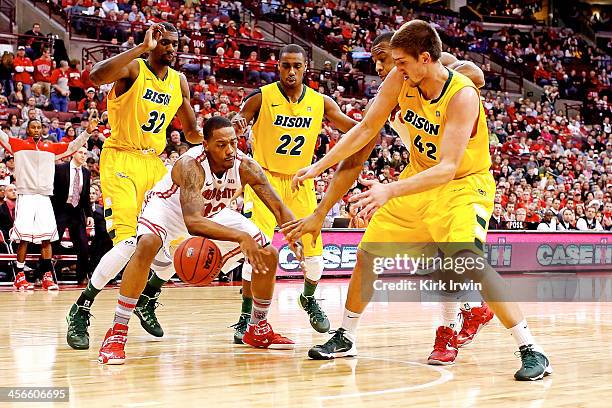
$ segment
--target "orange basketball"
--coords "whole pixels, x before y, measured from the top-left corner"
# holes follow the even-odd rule
[[[221,269],[221,252],[214,242],[204,237],[192,237],[182,242],[174,254],[174,264],[176,272],[179,277],[183,282],[198,285],[209,285],[219,273]]]

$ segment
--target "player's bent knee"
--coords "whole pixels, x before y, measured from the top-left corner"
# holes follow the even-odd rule
[[[365,251],[361,249],[358,249],[354,271],[355,272],[373,279],[377,276],[374,272],[374,260],[375,256],[370,253]]]
[[[162,245],[162,241],[160,237],[156,235],[152,234],[146,234],[139,237],[137,244],[135,253],[135,257],[138,259],[148,260],[152,261],[154,259]]]
[[[276,267],[278,264],[278,250],[271,245],[269,245],[261,250],[264,260],[269,269],[265,276],[270,279],[275,278],[276,271]]]
[[[454,261],[454,273],[461,275],[476,282],[482,282],[486,274],[491,268],[488,264],[485,258],[481,255],[469,250],[464,250],[453,255]]]

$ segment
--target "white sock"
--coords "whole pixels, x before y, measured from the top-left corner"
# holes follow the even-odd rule
[[[138,299],[134,298],[129,298],[122,295],[119,295],[114,318],[113,325],[117,324],[128,325],[131,315],[137,303]]]
[[[260,299],[253,297],[253,306],[251,315],[250,324],[256,325],[262,320],[267,320],[267,314],[269,310],[271,303],[271,299]]]
[[[360,313],[355,313],[345,308],[344,311],[342,323],[341,328],[345,329],[348,334],[349,339],[354,342],[356,335],[356,331],[361,315]]]
[[[519,348],[525,345],[532,345],[533,349],[540,352],[543,352],[541,347],[536,344],[535,340],[530,331],[527,324],[526,319],[524,319],[513,327],[509,329],[512,336],[515,340]]]
[[[450,327],[452,329],[457,332],[460,330],[459,319],[458,320],[459,310],[459,302],[442,302],[442,325],[446,327]]]
[[[108,252],[104,255],[95,269],[90,281],[94,288],[100,290],[104,288],[108,283],[112,279],[126,266],[135,251],[136,245],[136,240],[132,237],[118,243]]]

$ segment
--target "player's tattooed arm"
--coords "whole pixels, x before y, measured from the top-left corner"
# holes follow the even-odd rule
[[[184,221],[188,231],[192,235],[203,236],[212,239],[227,241],[238,242],[251,237],[246,233],[233,228],[229,228],[214,222],[204,217],[202,213],[205,203],[202,193],[202,189],[205,181],[205,176],[202,167],[196,160],[189,156],[183,156],[173,167],[171,175],[174,183],[180,187],[180,200]]]
[[[224,226],[204,217],[202,211],[205,202],[202,196],[202,190],[205,180],[204,172],[201,165],[193,158],[185,155],[174,164],[171,175],[173,182],[180,187],[180,200],[184,221],[188,231],[192,235],[223,241],[238,242],[242,251],[253,267],[254,273],[266,273],[268,269],[263,259],[260,245],[247,233],[234,228]]]
[[[202,142],[203,138],[202,134],[198,131],[195,112],[194,112],[190,102],[190,92],[188,82],[185,76],[181,72],[180,78],[182,97],[182,103],[177,112],[177,114],[181,122],[186,139],[189,143],[198,144]]]
[[[243,134],[246,130],[250,122],[257,120],[257,116],[260,110],[262,101],[261,89],[256,89],[244,101],[239,113],[232,118],[232,123],[236,131],[237,135]]]
[[[336,128],[345,133],[355,126],[358,122],[349,117],[343,113],[338,105],[330,96],[324,95],[324,111],[325,115],[332,123]]]
[[[240,167],[240,176],[243,186],[248,185],[252,188],[255,193],[274,215],[279,226],[294,219],[293,214],[284,204],[278,195],[271,186],[260,165],[252,159],[247,157],[243,157]]]

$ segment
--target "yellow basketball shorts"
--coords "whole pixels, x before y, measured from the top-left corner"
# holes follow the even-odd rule
[[[110,148],[102,149],[100,161],[100,179],[104,205],[104,213],[108,232],[114,244],[130,237],[136,237],[137,222],[146,192],[150,189],[167,173],[167,169],[157,155],[143,153],[139,151],[126,151]]]
[[[432,256],[432,247],[436,247],[447,256],[451,256],[460,251],[467,250],[482,255],[489,220],[493,209],[495,189],[494,178],[488,172],[473,175],[451,181],[447,185],[424,192],[392,199],[376,211],[365,232],[359,247],[363,250],[374,255],[387,257],[394,256],[397,251],[404,248],[413,255],[418,255],[413,251],[427,248],[424,256]]]
[[[304,185],[297,192],[293,192],[291,188],[292,175],[283,175],[276,173],[271,173],[264,168],[264,172],[272,187],[279,196],[281,200],[291,211],[297,219],[306,217],[312,214],[316,208],[317,204],[314,187],[314,183],[312,179],[307,180]],[[251,221],[272,241],[274,230],[277,225],[276,219],[273,214],[248,185],[246,185],[244,193],[244,213],[246,217],[250,217]],[[321,256],[323,252],[321,236],[318,237],[314,249],[312,246],[312,236],[309,234],[302,237],[302,242],[304,246],[304,255],[308,257],[311,256]]]

